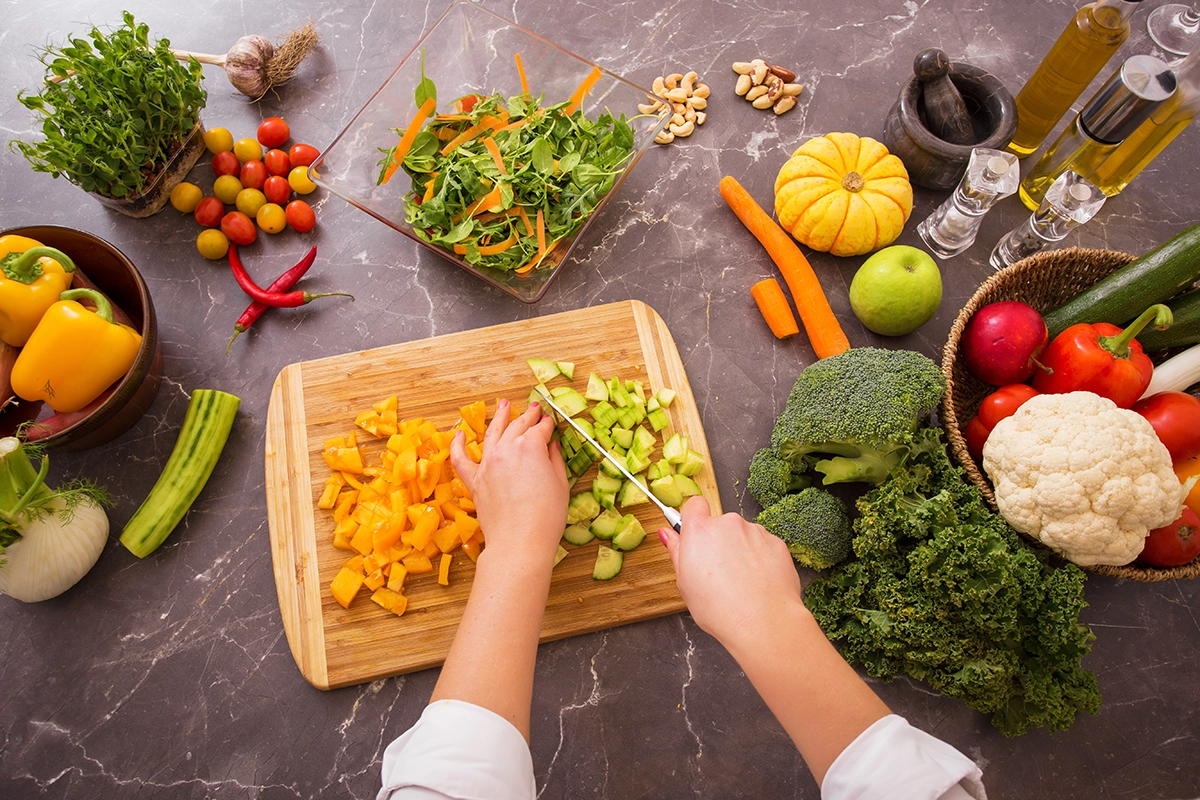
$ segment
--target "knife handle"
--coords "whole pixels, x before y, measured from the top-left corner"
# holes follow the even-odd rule
[[[662,510],[665,517],[669,523],[678,534],[681,530],[681,516],[679,512],[669,507],[662,508]]]

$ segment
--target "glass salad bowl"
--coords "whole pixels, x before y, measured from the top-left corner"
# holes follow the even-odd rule
[[[488,283],[529,304],[538,301],[576,250],[590,227],[665,125],[666,117],[639,115],[638,106],[655,100],[648,91],[469,1],[455,2],[421,38],[309,170],[315,183]],[[493,221],[506,211],[522,211],[519,219],[511,220],[512,240],[524,235],[527,249],[533,246],[535,224],[541,237],[533,257],[518,262],[516,250],[500,268],[481,264],[478,253],[427,240],[408,220],[404,198],[426,182],[399,168],[386,182],[380,182],[390,158],[389,151],[401,142],[401,133],[418,118],[418,89],[425,78],[436,88],[436,114],[451,115],[464,111],[458,100],[472,95],[541,98],[542,109],[580,98],[578,107],[589,121],[596,122],[606,113],[617,119],[624,114],[633,135],[622,139],[630,152],[612,177],[611,187],[591,199],[590,211],[576,212],[568,230],[555,240],[549,222],[556,212],[547,205],[545,229],[530,205],[528,215],[516,206],[460,209],[454,220],[467,216]],[[459,156],[489,159],[483,140],[493,136],[504,146],[499,121],[493,134],[487,129],[462,143]],[[451,143],[422,133],[429,153]],[[552,165],[543,155],[540,169],[561,174],[557,157]],[[484,177],[482,187],[497,189],[503,180],[497,168],[495,185]],[[586,184],[590,164],[581,166]],[[508,164],[519,172],[526,162]],[[508,107],[498,112],[507,123]],[[414,143],[409,155],[416,155],[420,145]],[[513,119],[521,118],[520,110],[513,110]],[[572,182],[582,173],[570,171]],[[438,121],[430,117],[425,129]],[[489,244],[494,251],[505,244]],[[470,123],[443,123],[467,127]]]

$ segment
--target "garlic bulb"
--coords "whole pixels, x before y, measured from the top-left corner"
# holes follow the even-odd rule
[[[252,34],[238,39],[226,55],[223,67],[230,82],[238,91],[252,98],[258,98],[264,95],[269,87],[267,79],[267,66],[274,53],[274,48],[271,42],[263,36]]]
[[[199,62],[221,66],[232,84],[238,91],[256,101],[270,90],[291,80],[302,62],[319,43],[319,35],[310,19],[301,28],[289,33],[277,48],[263,36],[252,34],[241,37],[225,55],[221,56],[172,50],[175,57],[180,60],[195,59]]]

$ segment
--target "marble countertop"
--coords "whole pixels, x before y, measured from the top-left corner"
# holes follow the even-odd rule
[[[271,379],[291,362],[632,298],[646,301],[665,318],[681,352],[705,426],[725,510],[758,512],[744,488],[746,464],[768,435],[796,374],[814,357],[804,336],[776,342],[754,310],[748,287],[776,270],[720,200],[715,185],[728,173],[766,205],[780,163],[806,138],[836,130],[877,136],[916,53],[931,45],[991,71],[1016,93],[1076,7],[1065,0],[852,0],[828,5],[777,0],[562,4],[541,0],[484,0],[483,5],[647,87],[658,74],[695,69],[713,88],[707,124],[687,141],[649,151],[604,213],[591,239],[538,304],[525,306],[450,265],[334,196],[314,195],[319,227],[311,235],[284,234],[256,248],[262,274],[283,272],[313,242],[321,251],[308,288],[350,290],[357,299],[269,315],[225,355],[225,343],[246,300],[221,263],[206,262],[194,249],[197,224],[170,209],[143,221],[115,215],[71,185],[31,171],[18,154],[0,148],[0,228],[46,223],[78,226],[115,243],[139,264],[156,302],[164,360],[164,383],[147,415],[103,449],[53,456],[52,482],[87,476],[112,491],[114,530],[127,521],[167,461],[191,390],[217,387],[243,397],[242,410],[217,471],[187,518],[158,553],[138,562],[112,537],[97,566],[67,595],[33,606],[0,597],[0,650],[5,677],[0,707],[0,796],[7,798],[371,798],[378,788],[381,753],[422,711],[438,674],[435,669],[327,693],[308,686],[294,664],[282,627],[273,579],[264,493],[264,429]],[[543,645],[538,654],[531,751],[541,797],[553,798],[818,798],[819,790],[789,740],[724,650],[682,614]],[[1200,796],[1200,680],[1200,581],[1150,584],[1090,576],[1084,617],[1098,636],[1084,664],[1096,672],[1105,703],[1098,717],[1081,716],[1069,731],[1004,739],[983,716],[911,679],[873,685],[890,707],[979,761],[992,797],[1182,798]],[[33,138],[31,117],[14,99],[40,79],[35,46],[118,21],[125,7],[176,47],[220,54],[246,32],[277,38],[311,15],[323,42],[294,83],[254,105],[235,97],[219,69],[206,67],[206,124],[250,136],[262,117],[282,113],[297,139],[328,145],[445,6],[444,0],[386,3],[369,0],[181,4],[128,0],[60,0],[52,5],[14,0],[0,4],[0,138]],[[1200,219],[1199,132],[1191,128],[1093,221],[1063,243],[1141,253]],[[937,317],[913,335],[886,341],[866,331],[850,313],[846,289],[862,258],[810,257],[853,344],[915,348],[937,358],[958,310],[988,274],[987,251],[1028,212],[1012,197],[988,215],[975,248],[942,264],[946,295]],[[761,55],[794,69],[805,88],[797,109],[776,119],[735,98],[730,63]],[[946,195],[918,188],[912,218],[898,242],[920,245],[915,227]],[[1152,0],[1138,15],[1120,57],[1152,50],[1143,28]]]

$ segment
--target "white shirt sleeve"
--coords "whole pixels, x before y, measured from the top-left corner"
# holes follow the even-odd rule
[[[912,726],[902,717],[893,714],[880,719],[858,736],[834,761],[827,773],[821,788],[822,800],[880,800],[903,797],[907,800],[986,800],[980,768],[971,760],[950,745]]]
[[[473,704],[456,700],[444,700],[429,704],[415,725],[392,742],[384,752],[382,766],[382,786],[376,800],[533,800],[537,795],[530,750],[520,732],[508,721],[491,711]]]

